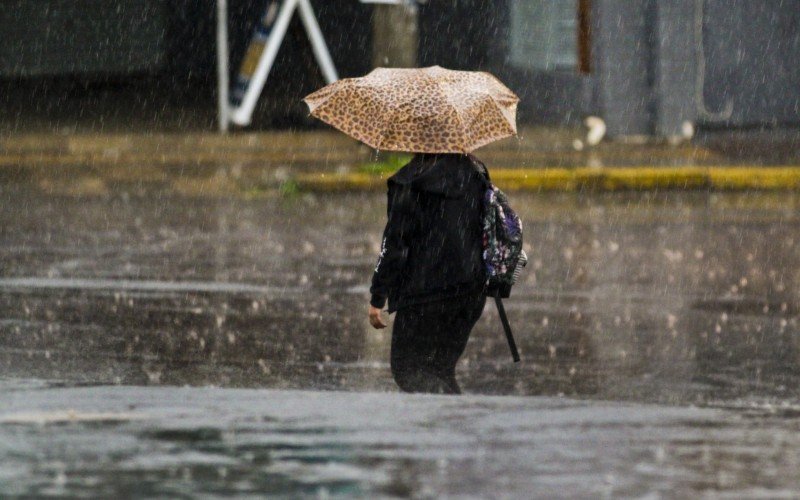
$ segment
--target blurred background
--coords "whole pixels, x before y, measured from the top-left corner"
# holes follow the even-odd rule
[[[376,66],[424,66],[436,64],[453,69],[479,69],[492,72],[521,96],[520,121],[525,124],[574,125],[590,114],[604,119],[609,135],[685,136],[691,133],[690,125],[705,129],[800,126],[800,69],[796,63],[800,54],[800,4],[794,0],[678,0],[664,3],[651,0],[565,0],[431,1],[410,7],[345,0],[313,0],[313,6],[336,68],[342,77],[361,75]],[[215,127],[217,80],[215,36],[217,24],[215,3],[182,0],[104,1],[94,0],[4,1],[0,19],[1,130],[5,133],[35,131],[166,131],[211,130]],[[300,98],[324,84],[299,16],[294,16],[253,119],[253,128],[312,126]],[[228,0],[230,75],[233,82],[267,1]]]

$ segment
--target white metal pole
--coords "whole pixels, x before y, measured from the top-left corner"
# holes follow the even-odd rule
[[[317,60],[328,83],[332,83],[338,80],[338,75],[312,7],[309,0],[299,0],[299,8],[300,14]]]
[[[278,15],[273,29],[270,34],[262,55],[255,71],[249,83],[240,105],[230,113],[230,120],[240,126],[249,126],[256,103],[265,84],[270,70],[284,37],[293,13],[299,0],[285,0]]]
[[[219,131],[223,133],[227,132],[229,123],[229,60],[228,37],[228,9],[227,0],[217,0],[217,50],[218,96],[218,115]]]

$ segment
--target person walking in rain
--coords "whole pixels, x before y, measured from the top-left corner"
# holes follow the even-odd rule
[[[388,304],[388,313],[396,312],[391,341],[391,372],[402,391],[456,394],[461,392],[455,377],[455,367],[466,346],[471,331],[482,313],[486,299],[481,220],[482,203],[488,176],[484,165],[468,152],[493,141],[516,134],[515,116],[518,97],[490,74],[479,72],[452,71],[435,66],[421,69],[377,69],[364,77],[340,80],[306,97],[311,114],[376,149],[416,153],[412,160],[388,179],[388,218],[370,288],[369,320],[374,329],[386,328],[381,309]]]
[[[482,258],[481,207],[485,184],[473,157],[457,154],[417,154],[412,161],[388,180],[388,220],[383,236],[380,255],[372,279],[369,319],[374,329],[387,327],[381,316],[381,311],[388,299],[388,312],[397,311],[392,334],[391,353],[391,368],[395,381],[402,390],[409,392],[461,393],[455,378],[455,367],[466,346],[471,330],[481,315],[487,298],[484,292],[485,274]]]

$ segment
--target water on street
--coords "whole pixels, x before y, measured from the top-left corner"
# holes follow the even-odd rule
[[[367,288],[385,217],[385,196],[376,194],[266,196],[253,198],[185,197],[140,187],[81,197],[45,193],[24,184],[3,185],[0,223],[0,490],[12,496],[80,496],[100,492],[174,497],[205,494],[350,495],[376,496],[489,495],[498,489],[515,497],[565,495],[573,497],[717,494],[721,496],[790,497],[800,489],[800,343],[798,313],[800,197],[793,193],[713,193],[515,194],[511,197],[525,224],[530,264],[506,305],[524,362],[512,364],[494,305],[488,302],[459,366],[458,377],[468,396],[457,398],[397,394],[387,366],[390,330],[372,331],[366,318]]]

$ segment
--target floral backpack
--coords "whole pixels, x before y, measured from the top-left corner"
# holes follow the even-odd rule
[[[527,256],[522,247],[522,227],[520,219],[511,207],[505,194],[490,182],[484,194],[482,227],[483,233],[483,258],[487,274],[487,295],[503,298],[509,297],[512,285],[517,281],[522,269],[527,263]]]
[[[507,196],[498,188],[492,184],[485,166],[472,156],[473,163],[484,178],[486,187],[483,198],[482,217],[483,258],[487,276],[486,290],[488,296],[494,297],[512,354],[514,361],[519,361],[519,356],[501,299],[509,297],[511,288],[516,282],[522,270],[527,263],[527,256],[523,248],[523,234],[521,220],[509,204]]]

